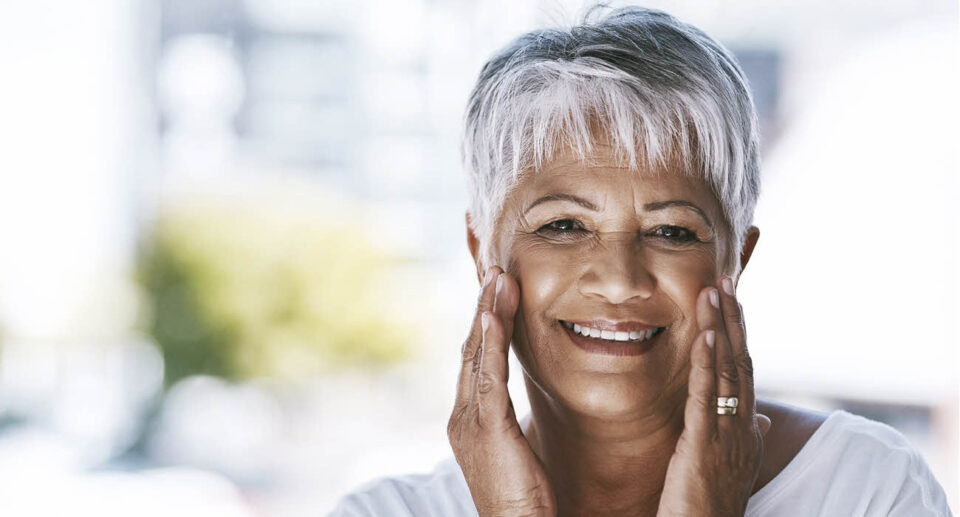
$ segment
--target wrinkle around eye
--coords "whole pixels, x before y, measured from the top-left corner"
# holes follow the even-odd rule
[[[580,245],[586,243],[594,243],[599,242],[596,232],[582,227],[578,220],[581,227],[566,231],[552,231],[546,228],[549,222],[535,227],[519,228],[514,234],[521,240],[526,241],[535,246],[551,247]]]

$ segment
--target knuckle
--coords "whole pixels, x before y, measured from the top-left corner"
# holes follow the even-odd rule
[[[727,325],[730,326],[743,327],[743,320],[739,311],[728,311],[725,315],[724,319]]]
[[[471,372],[475,375],[480,371],[482,364],[482,348],[478,347],[475,354],[473,355],[472,359]]]
[[[733,363],[723,362],[725,363],[721,364],[718,370],[718,375],[722,378],[732,383],[736,383],[739,382],[739,374],[736,367]]]
[[[488,393],[494,389],[499,384],[499,380],[495,376],[488,372],[480,372],[478,379],[478,391],[482,394]]]
[[[752,377],[754,372],[754,368],[752,359],[748,353],[744,352],[739,354],[736,360],[739,367],[748,377]]]
[[[465,343],[462,352],[462,361],[464,365],[477,362],[481,352],[481,347],[469,342]]]
[[[714,368],[713,369],[713,364],[708,362],[708,363],[701,364],[696,367],[699,371],[701,375],[712,376]]]
[[[455,425],[459,426],[462,421],[463,416],[466,412],[470,405],[469,400],[457,400],[455,404],[449,420],[448,422],[448,426],[452,426]]]
[[[713,402],[711,402],[712,397],[708,395],[691,395],[688,399],[688,404],[693,403],[698,409],[703,410],[713,409]]]

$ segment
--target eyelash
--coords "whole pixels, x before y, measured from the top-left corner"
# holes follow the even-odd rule
[[[574,239],[576,235],[588,232],[583,228],[580,222],[573,219],[559,219],[550,222],[542,226],[536,233],[560,239]],[[674,244],[685,244],[701,242],[694,231],[684,227],[673,225],[661,225],[653,230],[653,235]],[[573,223],[577,228],[564,230],[555,227],[559,223]],[[680,237],[668,237],[663,235],[664,231],[672,232],[679,231],[681,235]]]

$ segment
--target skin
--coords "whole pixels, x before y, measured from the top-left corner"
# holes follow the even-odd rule
[[[491,264],[485,264],[477,251],[483,247],[468,228],[468,242],[483,282],[473,329],[464,344],[457,400],[447,429],[480,515],[743,515],[749,496],[778,474],[822,421],[824,415],[754,398],[752,367],[746,347],[745,327],[734,289],[740,272],[748,262],[760,233],[752,227],[740,256],[734,258],[730,235],[718,200],[700,180],[672,171],[632,171],[616,166],[609,148],[600,147],[591,164],[584,164],[568,153],[561,153],[536,174],[525,174],[508,196],[495,225]],[[666,328],[657,345],[644,355],[614,356],[587,352],[575,346],[558,320],[638,321]],[[531,419],[519,424],[506,390],[507,351],[511,343],[521,365],[531,407]],[[740,396],[738,415],[716,415],[716,395]],[[534,202],[557,194],[582,198],[589,208],[565,198]],[[662,205],[667,201],[681,201],[684,205]]]

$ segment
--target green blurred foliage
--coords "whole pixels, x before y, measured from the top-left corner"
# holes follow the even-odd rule
[[[328,224],[314,215],[307,215],[276,205],[251,206],[209,202],[182,205],[163,211],[141,248],[137,277],[148,298],[147,330],[161,348],[165,363],[165,382],[168,386],[191,374],[208,374],[235,381],[260,376],[292,378],[350,367],[381,367],[409,357],[411,329],[385,318],[390,309],[383,306],[382,286],[390,265],[396,262],[363,239],[360,229]]]

